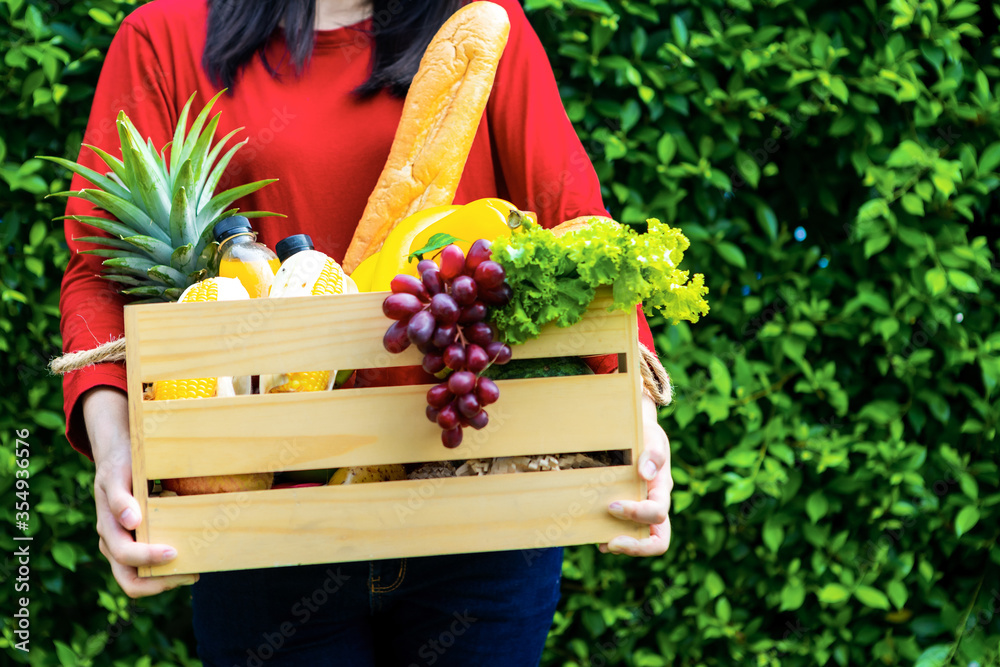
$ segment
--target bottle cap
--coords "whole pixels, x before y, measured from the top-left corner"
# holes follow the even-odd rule
[[[301,251],[314,249],[314,245],[310,236],[306,234],[295,234],[287,237],[278,242],[275,247],[276,254],[282,263],[289,257]]]
[[[230,216],[216,223],[213,229],[213,235],[215,240],[220,243],[231,236],[242,233],[252,233],[252,228],[247,218],[242,216]]]

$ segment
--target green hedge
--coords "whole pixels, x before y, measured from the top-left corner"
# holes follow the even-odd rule
[[[546,651],[544,665],[984,665],[1000,663],[997,430],[1000,339],[997,302],[1000,37],[1000,4],[925,0],[850,3],[729,0],[528,0],[527,7],[559,75],[567,110],[592,154],[615,217],[632,223],[652,215],[681,226],[692,240],[687,268],[707,274],[713,312],[695,326],[654,323],[660,355],[674,378],[678,399],[660,418],[672,441],[675,482],[672,550],[663,558],[640,561],[602,555],[590,547],[568,550],[563,598]],[[62,435],[61,390],[43,366],[58,350],[58,285],[67,256],[60,229],[50,222],[62,205],[41,196],[67,187],[66,174],[32,156],[57,153],[76,158],[102,56],[118,23],[135,3],[98,0],[71,3],[1,0],[3,50],[0,233],[5,251],[0,296],[0,370],[15,388],[0,395],[3,444],[0,517],[13,526],[14,429],[32,430],[32,665],[196,665],[185,590],[130,602],[117,587],[95,545],[91,465],[70,451]],[[0,608],[14,611],[13,562],[3,564]],[[5,611],[2,642],[17,662],[29,662],[10,646],[13,622]],[[7,554],[16,548],[8,530],[0,538]]]
[[[681,226],[692,241],[687,267],[707,273],[712,313],[696,325],[657,326],[659,351],[678,388],[675,405],[661,415],[672,441],[675,491],[673,548],[664,560],[631,563],[577,549],[569,560],[567,594],[548,649],[548,665],[899,665],[998,664],[1000,571],[997,452],[998,384],[1000,380],[996,195],[1000,149],[998,3],[699,0],[670,1],[529,0],[534,17],[563,83],[568,113],[587,142],[615,214],[627,222],[654,215]]]

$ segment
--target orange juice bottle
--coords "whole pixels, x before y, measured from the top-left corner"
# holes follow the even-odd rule
[[[267,297],[280,263],[275,253],[261,243],[256,242],[256,234],[252,229],[248,219],[242,216],[232,216],[217,222],[213,230],[214,238],[220,244],[216,255],[219,261],[218,276],[237,278],[244,286],[252,298]]]

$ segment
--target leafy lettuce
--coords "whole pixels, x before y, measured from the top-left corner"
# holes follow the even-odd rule
[[[537,337],[545,323],[554,322],[561,327],[571,326],[580,320],[594,298],[597,287],[608,285],[612,287],[613,303],[610,309],[631,310],[641,303],[650,315],[654,309],[670,320],[695,322],[710,309],[704,297],[708,291],[702,274],[690,275],[678,269],[690,241],[679,231],[654,219],[648,220],[648,233],[638,234],[628,226],[603,218],[594,218],[589,225],[558,237],[528,220],[510,237],[496,240],[492,247],[492,258],[503,266],[514,295],[509,305],[493,312],[492,319],[510,345]]]

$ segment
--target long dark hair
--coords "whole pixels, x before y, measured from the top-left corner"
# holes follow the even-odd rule
[[[259,53],[268,72],[277,77],[275,65],[267,60],[265,50],[270,38],[282,23],[290,56],[297,72],[301,72],[311,54],[314,42],[316,0],[209,0],[208,36],[203,55],[203,67],[216,85],[232,89],[241,70]],[[399,98],[405,96],[423,53],[435,33],[449,16],[464,4],[464,0],[371,0],[373,10],[371,36],[374,40],[372,70],[369,77],[355,92],[366,97],[386,89]]]

